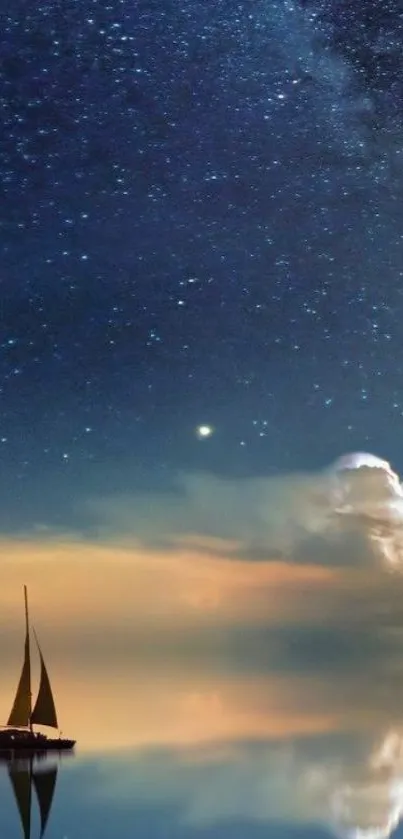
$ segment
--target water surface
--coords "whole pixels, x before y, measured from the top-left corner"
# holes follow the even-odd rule
[[[140,834],[155,839],[165,837],[263,836],[284,839],[290,837],[383,837],[400,834],[399,822],[403,805],[403,673],[394,642],[374,654],[371,667],[353,665],[346,645],[333,656],[329,634],[327,640],[329,655],[318,668],[303,662],[303,649],[316,643],[313,635],[299,644],[300,666],[295,665],[295,650],[280,663],[264,665],[265,650],[261,648],[259,667],[241,654],[189,657],[155,655],[138,666],[117,668],[107,686],[101,670],[82,674],[73,686],[88,721],[91,716],[87,703],[94,708],[93,724],[79,742],[74,757],[52,758],[31,765],[25,760],[0,764],[0,820],[3,835],[13,837],[41,835],[37,791],[45,811],[54,793],[46,828],[47,837],[123,837]],[[27,827],[28,788],[32,786],[31,835]],[[80,731],[80,706],[78,702],[70,729]],[[108,702],[102,703],[103,681]]]

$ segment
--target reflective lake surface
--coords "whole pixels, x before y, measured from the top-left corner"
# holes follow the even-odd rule
[[[94,725],[81,740],[74,756],[37,761],[11,760],[0,764],[0,834],[9,837],[41,836],[41,823],[48,838],[121,837],[140,835],[152,837],[251,836],[280,837],[382,837],[403,835],[399,823],[403,809],[403,659],[399,662],[396,642],[375,653],[370,667],[364,653],[363,665],[351,664],[351,649],[339,639],[327,637],[328,657],[323,657],[320,667],[295,667],[295,657],[320,644],[312,635],[300,641],[283,666],[264,666],[265,650],[260,648],[260,666],[236,656],[212,660],[207,656],[185,661],[155,657],[138,668],[116,670],[107,690],[109,709],[102,705],[102,682],[93,672],[74,684],[78,699],[85,706],[99,697],[103,720],[94,712]]]

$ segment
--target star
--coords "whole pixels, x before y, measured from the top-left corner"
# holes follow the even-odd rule
[[[212,436],[214,432],[214,428],[210,425],[206,424],[201,424],[196,427],[195,432],[198,439],[203,440],[201,439],[206,439]]]

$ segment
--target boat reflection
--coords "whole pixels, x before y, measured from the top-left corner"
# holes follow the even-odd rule
[[[51,811],[59,768],[58,763],[49,761],[47,752],[23,755],[19,751],[12,755],[8,752],[0,752],[0,764],[6,768],[11,783],[20,819],[24,839],[31,839],[31,824],[33,791],[36,798],[40,820],[40,829],[39,838],[43,839],[48,823]]]

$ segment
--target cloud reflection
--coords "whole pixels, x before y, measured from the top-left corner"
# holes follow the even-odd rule
[[[272,692],[266,711],[271,726],[261,727],[259,736],[253,739],[247,731],[227,739],[214,739],[210,742],[143,749],[123,760],[109,761],[103,768],[96,794],[117,801],[124,799],[146,802],[153,806],[170,800],[178,808],[180,820],[189,827],[201,829],[241,820],[243,824],[260,823],[277,826],[278,834],[282,835],[282,825],[321,826],[335,836],[371,839],[389,837],[401,819],[403,808],[403,723],[388,726],[379,719],[360,721],[357,706],[352,717],[330,716],[331,704],[327,711],[327,726],[306,726],[310,713],[304,717],[299,700],[303,700],[304,684],[301,684],[302,696],[298,696],[298,686],[290,681],[283,695],[294,698],[295,716],[289,714],[289,728],[284,722],[288,712],[276,711],[273,693],[280,700],[275,679],[266,685]],[[316,699],[317,722],[326,720]],[[205,719],[209,715],[206,702]]]

